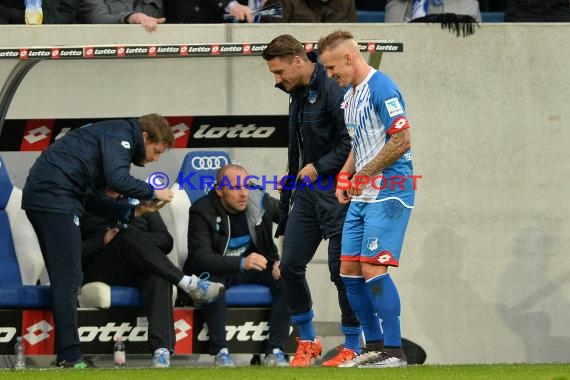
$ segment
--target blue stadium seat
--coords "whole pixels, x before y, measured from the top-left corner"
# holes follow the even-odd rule
[[[82,286],[78,298],[79,306],[83,308],[97,308],[101,309],[118,308],[143,308],[143,302],[142,297],[138,289],[133,287],[111,285],[101,282],[91,282]]]
[[[499,23],[504,22],[505,18],[505,16],[504,12],[482,12],[481,14],[482,18],[482,22],[487,23]]]
[[[22,285],[11,285],[13,286],[0,285],[0,309],[8,309],[12,308],[21,309],[47,309],[51,308],[52,302],[52,292],[50,286]]]
[[[222,151],[194,151],[188,153],[185,157],[182,164],[179,175],[179,179],[184,178],[189,178],[182,185],[189,198],[192,203],[209,192],[213,187],[217,170],[231,162],[229,154]]]
[[[385,18],[385,12],[375,11],[374,11],[357,10],[357,22],[360,23],[380,23],[384,22]]]
[[[268,287],[258,284],[240,284],[230,287],[226,292],[226,302],[228,306],[240,307],[251,306],[271,306],[273,301],[271,293]]]
[[[231,163],[231,159],[228,153],[221,151],[193,151],[186,155],[180,170],[179,179],[188,178],[188,183],[179,184],[175,183],[172,188],[175,194],[173,202],[167,206],[171,208],[175,229],[175,243],[177,247],[181,268],[187,257],[187,240],[188,210],[191,204],[209,192],[212,188],[217,170],[227,164]],[[255,284],[243,284],[230,287],[226,292],[226,300],[227,306],[270,306],[272,302],[272,295],[266,286]]]
[[[163,208],[165,214],[169,214],[169,218],[173,223],[167,223],[170,232],[173,236],[178,259],[178,267],[183,268],[188,252],[187,247],[188,213],[191,203],[203,196],[212,188],[216,172],[221,166],[231,163],[231,159],[226,152],[218,151],[194,151],[186,154],[179,171],[178,180],[183,183],[176,182],[170,187],[174,194],[174,198],[167,206]]]
[[[51,288],[47,286],[36,286],[41,273],[45,266],[34,230],[21,207],[21,190],[13,186],[4,162],[0,156],[0,308],[51,308],[52,301]]]
[[[142,297],[140,293],[137,288],[122,286],[111,286],[111,307],[143,307],[143,302]]]

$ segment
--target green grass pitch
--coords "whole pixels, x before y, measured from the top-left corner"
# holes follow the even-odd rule
[[[257,380],[357,380],[361,379],[390,380],[475,380],[481,379],[514,380],[570,380],[570,364],[516,364],[510,365],[450,365],[444,366],[434,365],[412,366],[405,368],[389,368],[385,369],[329,368],[318,367],[308,368],[277,368],[255,367],[241,367],[229,369],[199,368],[141,369],[134,368],[120,369],[92,369],[82,370],[32,369],[21,371],[8,370],[0,371],[0,379],[36,379],[40,380],[59,379],[65,380],[86,379],[102,380],[106,379],[137,380],[180,380],[184,379],[197,380],[244,380],[248,379]]]

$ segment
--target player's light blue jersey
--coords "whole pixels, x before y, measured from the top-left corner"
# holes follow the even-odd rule
[[[410,127],[406,114],[404,101],[399,90],[393,81],[385,74],[372,68],[365,80],[356,87],[348,89],[345,95],[343,104],[346,126],[351,138],[354,158],[357,173],[376,156],[390,139],[390,135]],[[415,182],[412,177],[413,173],[412,155],[409,149],[405,154],[381,173],[377,173],[371,180],[372,182],[364,188],[361,196],[352,198],[353,201],[370,202],[376,202],[388,199],[398,199],[407,207],[413,207],[414,202]]]

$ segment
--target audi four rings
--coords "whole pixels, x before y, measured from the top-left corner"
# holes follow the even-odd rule
[[[197,170],[216,170],[221,168],[229,163],[226,157],[222,156],[209,156],[205,157],[193,157],[191,161],[192,167]]]

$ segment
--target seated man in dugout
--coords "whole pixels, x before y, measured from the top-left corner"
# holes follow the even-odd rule
[[[289,335],[289,314],[280,274],[278,250],[273,240],[273,223],[278,223],[278,201],[266,194],[260,187],[242,182],[249,174],[243,167],[231,163],[221,168],[216,175],[216,184],[213,190],[193,204],[190,209],[188,232],[188,258],[184,267],[184,273],[198,273],[206,271],[210,273],[212,281],[223,283],[226,289],[236,284],[253,283],[267,285],[274,297],[269,322],[269,335],[263,364],[270,366],[287,366],[288,362],[282,349]],[[214,365],[218,367],[234,367],[235,363],[231,357],[226,339],[226,302],[225,295],[220,295],[216,301],[202,306],[209,334],[210,354],[215,355]]]
[[[170,366],[170,354],[174,352],[176,342],[173,321],[172,285],[176,285],[186,292],[196,302],[212,302],[223,289],[223,285],[204,280],[197,277],[184,275],[167,257],[173,246],[173,239],[157,210],[162,206],[155,201],[149,203],[130,200],[111,190],[107,190],[106,194],[110,199],[103,198],[99,201],[98,208],[117,209],[116,215],[131,215],[127,224],[123,218],[104,217],[86,212],[81,221],[82,243],[82,267],[84,275],[83,283],[102,282],[111,285],[131,286],[139,289],[143,299],[144,307],[148,320],[148,340],[150,351],[153,356],[152,365],[156,368],[166,368]]]

